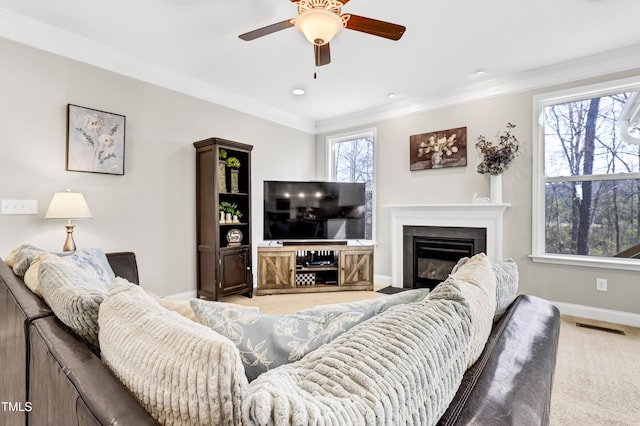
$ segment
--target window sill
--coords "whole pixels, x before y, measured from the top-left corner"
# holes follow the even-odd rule
[[[543,254],[541,255],[530,255],[529,258],[531,258],[533,262],[587,267],[611,269],[623,270],[640,271],[640,260],[636,259],[632,259],[608,257],[585,256],[550,254]]]

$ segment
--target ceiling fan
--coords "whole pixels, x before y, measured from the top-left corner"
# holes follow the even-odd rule
[[[314,46],[314,54],[316,66],[326,65],[330,63],[330,50],[329,43],[336,34],[343,28],[358,31],[393,40],[399,40],[406,30],[404,26],[351,14],[341,14],[341,9],[350,0],[289,0],[293,3],[296,3],[298,8],[298,17],[280,22],[239,35],[242,40],[249,41],[293,26],[297,27]]]

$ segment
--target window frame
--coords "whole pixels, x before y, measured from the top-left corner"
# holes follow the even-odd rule
[[[640,90],[640,76],[617,80],[609,81],[539,94],[533,97],[532,120],[533,139],[532,160],[532,245],[530,258],[535,262],[623,270],[640,271],[640,260],[609,257],[545,253],[545,185],[546,181],[544,172],[545,160],[544,131],[544,108],[551,105],[585,99],[615,93]]]
[[[355,131],[331,135],[326,136],[325,140],[326,144],[326,175],[330,181],[336,181],[335,158],[335,145],[342,142],[349,141],[354,139],[370,137],[373,139],[373,163],[372,204],[372,218],[371,239],[364,239],[358,241],[365,241],[369,243],[374,243],[376,239],[376,223],[377,199],[376,195],[377,191],[377,130],[374,126],[373,128],[360,129]]]

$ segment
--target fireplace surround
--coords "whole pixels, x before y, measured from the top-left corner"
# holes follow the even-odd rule
[[[403,226],[447,227],[482,228],[486,230],[486,248],[485,252],[491,261],[496,261],[502,259],[503,217],[505,211],[511,204],[439,204],[417,205],[386,205],[391,214],[391,266],[392,280],[391,285],[395,287],[403,287],[403,269],[404,265],[403,232]]]
[[[403,288],[428,288],[432,289],[439,283],[445,280],[459,259],[472,256],[482,252],[486,252],[486,228],[460,227],[403,226]]]

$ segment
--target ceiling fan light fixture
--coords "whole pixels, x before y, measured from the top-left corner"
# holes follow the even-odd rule
[[[323,45],[329,43],[333,38],[343,27],[343,22],[339,15],[325,9],[318,8],[314,8],[303,12],[295,19],[295,25],[305,36],[310,43],[317,45]]]

